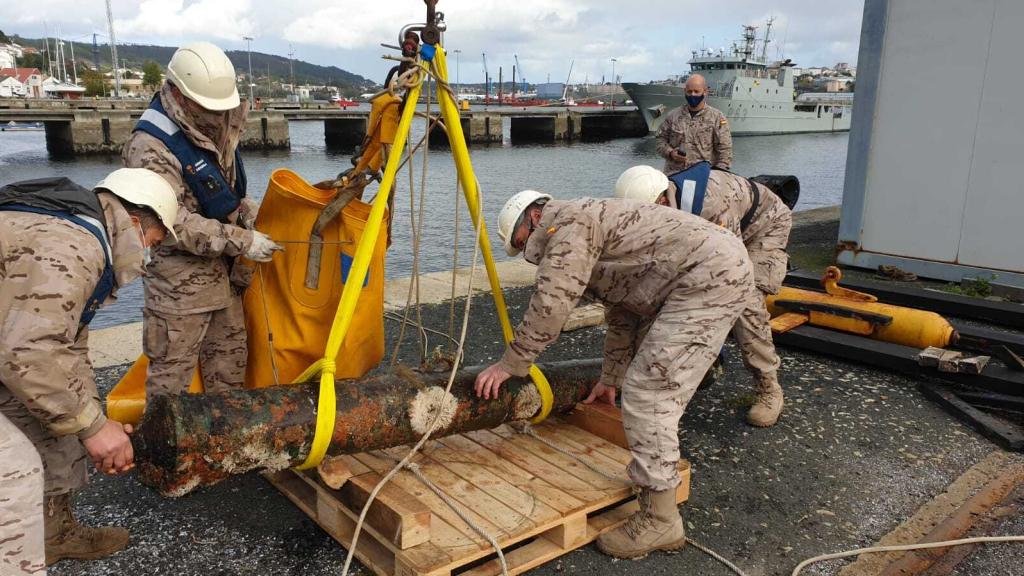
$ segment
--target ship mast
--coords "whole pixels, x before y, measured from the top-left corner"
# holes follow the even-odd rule
[[[761,60],[767,63],[767,53],[768,45],[770,42],[770,32],[775,18],[771,17],[767,21],[766,26],[766,30],[764,38],[761,56]]]
[[[744,32],[742,37],[743,39],[743,48],[741,52],[746,60],[752,59],[755,50],[756,32],[757,27],[749,25],[743,25]]]

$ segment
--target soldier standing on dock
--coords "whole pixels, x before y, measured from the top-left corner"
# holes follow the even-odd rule
[[[777,294],[785,277],[788,259],[786,249],[792,224],[791,208],[766,186],[730,172],[707,169],[706,163],[703,180],[695,169],[667,176],[651,166],[636,166],[624,171],[615,184],[615,197],[666,205],[699,216],[732,232],[743,241],[753,265],[755,285],[762,294],[762,299],[750,303],[740,316],[732,333],[740,346],[743,362],[753,376],[756,398],[747,416],[749,424],[760,427],[772,426],[777,422],[783,407],[783,392],[777,377],[780,361],[773,344],[769,314],[763,301],[764,296]]]
[[[123,424],[105,418],[88,357],[88,324],[101,304],[142,274],[150,247],[175,234],[172,229],[178,211],[174,191],[160,176],[143,169],[119,169],[89,191],[65,178],[48,178],[18,182],[0,188],[0,574],[43,574],[45,567],[63,558],[96,559],[115,553],[128,545],[128,531],[117,527],[93,528],[79,525],[72,511],[72,493],[87,481],[86,457],[91,459],[96,469],[107,474],[124,473],[133,467],[132,447]]]
[[[206,391],[216,391],[243,385],[247,350],[241,293],[251,280],[251,270],[235,261],[240,255],[257,262],[270,261],[274,251],[283,249],[266,235],[252,229],[257,209],[256,203],[246,197],[246,176],[238,146],[247,121],[248,104],[240,101],[233,66],[222,50],[209,43],[201,42],[178,48],[167,68],[167,80],[142,116],[121,154],[127,166],[148,168],[164,177],[178,194],[179,212],[175,227],[179,240],[178,245],[158,248],[144,278],[145,296],[143,349],[150,362],[146,387],[147,395],[185,393],[198,363]]]
[[[656,151],[667,160],[663,171],[668,174],[680,171],[699,161],[709,161],[713,167],[721,169],[730,169],[733,157],[731,134],[727,119],[721,111],[708,105],[706,101],[708,90],[704,77],[699,74],[691,74],[685,85],[685,97],[688,103],[669,112],[656,133]]]
[[[513,375],[525,376],[537,356],[558,337],[565,322],[584,293],[605,304],[608,330],[605,340],[603,374],[586,401],[602,400],[613,404],[617,389],[621,388],[624,429],[632,457],[627,473],[640,489],[640,509],[622,527],[598,537],[599,549],[618,558],[637,558],[656,550],[677,550],[685,544],[683,523],[675,502],[679,455],[678,425],[686,406],[742,311],[760,297],[754,286],[752,267],[741,241],[728,231],[692,215],[643,202],[585,198],[561,203],[537,191],[523,191],[509,199],[499,217],[499,233],[510,256],[522,251],[527,261],[537,264],[536,289],[525,314],[501,360],[483,371],[476,380],[476,393],[486,398],[496,395],[502,383]]]

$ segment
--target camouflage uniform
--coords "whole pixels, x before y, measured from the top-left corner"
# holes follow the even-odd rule
[[[742,238],[753,266],[755,286],[766,296],[778,293],[786,272],[788,257],[785,251],[792,224],[792,212],[771,190],[761,184],[753,183],[759,190],[759,205],[746,229],[741,230],[741,221],[752,205],[753,198],[750,187],[751,182],[745,178],[728,172],[715,170],[711,173],[700,217],[726,228]],[[741,314],[733,333],[741,348],[744,363],[758,381],[768,383],[777,382],[776,372],[780,363],[773,344],[770,323],[770,317],[762,300],[754,303]]]
[[[678,485],[678,423],[689,400],[712,363],[740,312],[759,296],[754,286],[751,264],[740,241],[729,232],[692,215],[637,201],[584,199],[567,202],[551,201],[544,207],[540,223],[525,246],[524,258],[538,264],[536,291],[500,363],[505,371],[523,377],[542,350],[557,338],[570,312],[584,293],[606,305],[608,324],[601,381],[606,385],[621,387],[624,425],[633,460],[628,469],[636,485],[662,491]]]
[[[42,498],[64,494],[84,485],[87,479],[86,453],[80,441],[98,432],[106,422],[96,389],[93,371],[88,356],[88,328],[78,326],[85,302],[92,293],[104,268],[103,249],[92,234],[74,223],[52,216],[20,212],[0,212],[0,486],[0,510],[5,512],[12,504],[26,511],[42,510]],[[109,237],[117,286],[124,286],[142,274],[143,245],[127,212],[112,195],[102,192],[99,196]],[[0,566],[22,546],[18,540],[8,540],[23,531],[32,531],[31,547],[38,541],[40,548],[32,551],[31,559],[42,558],[41,534],[43,514],[18,528],[0,521]],[[30,474],[19,478],[17,473],[39,469],[41,457],[43,483]],[[10,498],[16,491],[33,492],[32,498]],[[11,437],[4,429],[13,426],[19,432]],[[26,437],[36,449],[22,449]],[[23,553],[29,553],[27,541]]]
[[[707,104],[693,116],[685,105],[671,111],[659,127],[656,134],[656,151],[667,160],[663,169],[666,174],[677,172],[701,160],[709,161],[715,168],[730,169],[733,157],[731,134],[725,114]],[[678,151],[680,145],[685,143],[687,165],[675,162],[670,157],[670,151]]]
[[[146,393],[179,393],[187,390],[198,360],[206,390],[214,391],[243,384],[247,353],[244,321],[240,293],[246,283],[233,267],[235,257],[245,253],[252,242],[252,232],[242,227],[239,219],[245,215],[233,214],[227,224],[202,216],[195,194],[184,182],[179,161],[156,137],[141,131],[134,131],[121,154],[126,166],[146,168],[163,176],[176,190],[180,203],[175,229],[180,241],[175,245],[156,247],[144,278],[145,297],[143,349],[150,362]],[[218,164],[233,187],[236,177],[234,154],[245,126],[246,104],[225,112],[188,113],[173,97],[166,82],[159,96],[166,112],[192,143],[207,152]],[[255,203],[245,200],[242,211],[255,213]]]
[[[0,565],[0,574],[45,574],[45,558],[43,504],[43,468],[39,455],[31,441],[0,412],[0,519]]]

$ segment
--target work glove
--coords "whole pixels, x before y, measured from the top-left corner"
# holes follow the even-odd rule
[[[253,239],[244,255],[247,259],[257,262],[267,262],[271,261],[274,252],[285,250],[282,246],[276,243],[267,235],[258,231],[251,231],[253,235]]]
[[[255,221],[258,214],[259,206],[256,202],[249,198],[243,198],[239,207],[237,223],[242,227],[251,230],[255,230]]]

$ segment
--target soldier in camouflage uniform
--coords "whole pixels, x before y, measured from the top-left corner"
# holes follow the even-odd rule
[[[655,550],[676,550],[685,544],[683,525],[675,503],[679,450],[678,421],[739,315],[758,294],[754,286],[752,266],[738,237],[697,217],[637,201],[588,199],[560,202],[534,191],[524,191],[511,198],[499,218],[499,231],[511,256],[522,250],[527,261],[537,264],[536,290],[510,344],[500,361],[481,373],[476,382],[477,394],[489,399],[511,375],[525,376],[537,356],[557,338],[567,318],[583,294],[604,303],[608,322],[602,376],[588,397],[614,403],[615,391],[621,389],[624,428],[632,457],[627,473],[640,489],[640,509],[623,527],[599,537],[599,548],[615,557],[636,558]]]
[[[79,525],[72,512],[71,493],[87,482],[87,457],[99,471],[115,475],[132,469],[132,448],[124,426],[104,417],[88,355],[88,322],[100,304],[142,274],[148,247],[161,241],[176,216],[175,194],[161,177],[144,170],[119,169],[91,190],[85,189],[62,177],[18,182],[0,188],[0,574],[43,574],[46,566],[62,558],[97,559],[125,548],[129,534],[122,528],[92,528]]]
[[[656,151],[666,160],[664,172],[668,174],[680,171],[701,160],[709,161],[715,168],[726,169],[730,168],[733,157],[731,134],[726,117],[721,111],[706,104],[707,88],[705,79],[700,74],[693,74],[688,79],[685,87],[687,104],[670,111],[656,132]]]
[[[786,273],[788,258],[786,248],[792,224],[792,212],[786,204],[766,186],[727,171],[711,170],[699,216],[732,232],[743,240],[753,265],[755,285],[764,296],[778,293]],[[753,376],[757,399],[747,415],[748,422],[759,427],[773,426],[777,421],[783,408],[783,392],[779,384],[777,374],[780,362],[773,343],[769,315],[762,299],[751,304],[741,315],[732,333],[740,346],[744,364]],[[679,187],[669,177],[649,166],[636,166],[625,171],[616,182],[615,195],[620,198],[654,202],[691,213],[697,209],[690,205],[679,205],[687,202],[679,192]]]
[[[241,293],[251,280],[251,270],[237,261],[240,255],[258,262],[269,261],[274,251],[282,249],[265,235],[252,229],[258,206],[245,196],[245,174],[237,149],[246,124],[248,105],[238,99],[233,68],[221,49],[205,42],[179,48],[168,67],[168,78],[124,146],[122,156],[126,166],[147,168],[163,176],[177,192],[180,207],[175,228],[180,240],[175,247],[158,247],[144,278],[145,297],[143,349],[150,362],[147,378],[147,394],[177,394],[187,390],[198,362],[206,391],[216,391],[243,385],[247,351]],[[225,214],[209,213],[213,208],[200,202],[210,195],[205,184],[218,181],[238,207]],[[193,155],[195,162],[182,157],[185,153]],[[194,183],[198,171],[201,183]],[[183,154],[175,146],[185,147]]]

